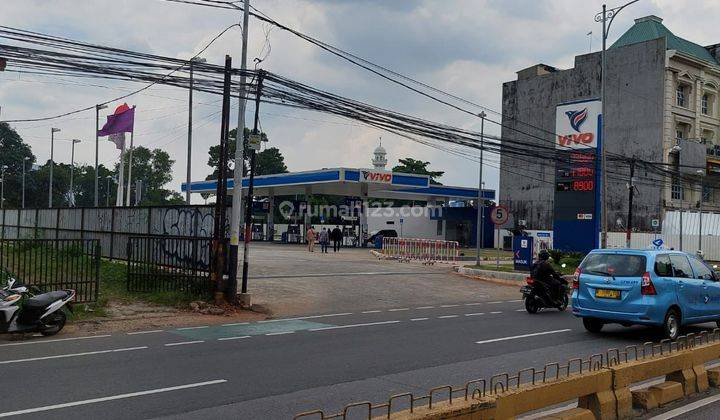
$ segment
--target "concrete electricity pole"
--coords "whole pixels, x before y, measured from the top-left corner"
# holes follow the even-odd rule
[[[484,244],[484,228],[483,230],[484,212],[483,183],[483,159],[484,137],[484,123],[486,116],[486,112],[482,111],[478,115],[481,119],[480,146],[479,182],[478,187],[477,219],[476,222],[477,226],[476,233],[476,265],[480,266],[481,260],[481,250]]]
[[[53,204],[53,184],[54,152],[54,133],[62,131],[58,128],[51,128],[51,152],[50,156],[49,179],[48,204],[48,208],[52,208]]]
[[[607,217],[607,189],[606,140],[606,94],[606,44],[612,22],[618,13],[627,6],[640,0],[634,0],[620,6],[608,10],[604,3],[601,12],[595,15],[594,20],[603,24],[602,33],[601,72],[601,106],[602,110],[601,125],[601,170],[602,180],[601,203],[601,227],[602,231],[601,236],[601,248],[607,248],[607,230],[608,226]]]
[[[82,140],[74,139],[72,140],[71,155],[70,181],[70,187],[69,191],[70,195],[69,197],[70,201],[70,207],[75,207],[74,186],[74,154],[75,144],[80,142]],[[97,172],[96,174],[96,182],[97,180]]]
[[[231,295],[237,295],[239,264],[239,236],[241,227],[242,207],[242,183],[245,152],[244,130],[245,126],[246,94],[245,86],[246,82],[245,69],[246,71],[248,34],[250,0],[245,0],[243,10],[241,66],[237,128],[235,142],[236,142],[234,176],[234,184],[232,200],[230,231],[230,272],[229,278]],[[251,305],[251,298],[244,283],[243,291],[239,297],[239,303],[246,307]]]
[[[704,179],[705,171],[701,169],[696,171],[699,178],[700,188],[699,211],[699,218],[698,241],[698,254],[702,256],[702,214],[703,210],[704,188]]]
[[[107,108],[107,105],[99,104],[95,106],[96,111],[95,144],[95,162],[94,185],[94,206],[98,208],[99,202],[99,179],[98,175],[99,163],[99,138],[98,134],[99,128],[99,110]]]
[[[193,63],[205,63],[206,59],[198,57],[193,57],[189,63],[189,97],[188,120],[187,156],[186,193],[186,204],[190,204],[191,198],[191,193],[190,186],[192,181],[191,176],[192,148],[192,131],[193,97],[194,84],[193,69]]]
[[[630,180],[628,186],[629,193],[628,202],[628,215],[627,219],[626,242],[626,248],[631,248],[632,216],[633,218],[633,201],[635,189],[634,181],[634,177],[635,165],[636,161],[634,157],[630,164]]]

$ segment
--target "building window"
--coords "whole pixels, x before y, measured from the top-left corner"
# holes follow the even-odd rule
[[[684,132],[682,129],[678,128],[677,130],[676,128],[676,140],[682,140],[684,137]]]
[[[705,202],[709,202],[711,201],[712,193],[712,188],[706,185],[703,185],[702,196],[702,201]]]
[[[709,114],[708,101],[708,94],[703,94],[701,102],[701,110],[702,114],[707,115]]]
[[[672,182],[671,191],[671,198],[674,200],[684,200],[684,189],[682,186],[681,181],[677,178],[673,178]]]
[[[442,236],[443,234],[443,220],[437,220],[437,234],[438,236]]]
[[[682,107],[686,107],[686,87],[680,84],[677,85],[676,96],[676,103],[677,105]]]

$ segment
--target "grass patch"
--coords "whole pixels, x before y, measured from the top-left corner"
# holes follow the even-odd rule
[[[468,265],[464,267],[476,269],[493,271],[508,272],[513,272],[522,273],[522,271],[518,271],[514,270],[513,266],[509,264],[503,264],[499,265],[499,267],[495,264],[484,264],[478,265],[472,264],[474,265]]]

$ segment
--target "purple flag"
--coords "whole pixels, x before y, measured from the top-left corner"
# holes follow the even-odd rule
[[[107,116],[107,122],[98,132],[98,136],[106,136],[114,134],[118,134],[128,132],[133,132],[134,124],[134,115],[135,107],[129,108],[126,103],[115,109],[115,114]]]

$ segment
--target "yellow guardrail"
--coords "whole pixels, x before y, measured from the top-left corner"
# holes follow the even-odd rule
[[[503,373],[492,376],[489,380],[479,379],[469,381],[463,387],[442,386],[434,388],[426,395],[417,396],[407,393],[391,396],[387,402],[376,404],[367,401],[349,404],[340,413],[326,414],[322,409],[300,413],[293,418],[307,420],[347,419],[351,414],[355,419],[359,415],[368,419],[484,419],[510,419],[521,414],[541,409],[570,400],[577,399],[579,409],[574,410],[572,418],[586,418],[619,419],[633,417],[633,396],[630,390],[632,384],[662,376],[673,385],[680,384],[685,395],[706,390],[709,386],[705,363],[720,358],[720,328],[711,331],[685,335],[675,341],[665,340],[613,349],[584,358],[573,358],[564,363],[550,363],[541,368],[526,368],[513,374]]]

